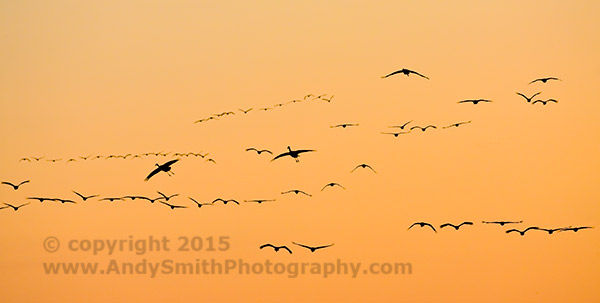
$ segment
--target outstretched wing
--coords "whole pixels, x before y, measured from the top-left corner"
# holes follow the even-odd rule
[[[387,75],[380,77],[382,78],[386,78],[399,73],[402,73],[402,70],[397,70],[399,71],[395,71]]]
[[[273,161],[279,158],[290,155],[290,152],[287,152],[280,154],[272,159],[271,161]]]
[[[171,160],[167,162],[160,166],[166,167],[170,166],[180,160],[178,159],[173,159],[175,160]]]
[[[297,243],[292,241],[293,244],[309,249],[312,249],[312,247],[305,245]]]
[[[334,245],[336,243],[332,243],[332,244],[320,246],[313,248],[316,249],[320,249],[329,247]]]
[[[429,79],[428,77],[421,74],[415,71],[409,70],[409,73],[412,73],[420,76],[424,78],[429,80]]]
[[[162,170],[160,169],[162,168],[158,167],[152,171],[144,180],[144,181],[148,181],[151,177],[155,175]]]
[[[286,246],[282,246],[279,248],[287,250],[291,255],[292,253],[292,251]]]
[[[270,247],[274,248],[275,247],[271,244],[267,243],[268,244],[265,244],[259,247],[259,249],[263,249],[265,247]]]

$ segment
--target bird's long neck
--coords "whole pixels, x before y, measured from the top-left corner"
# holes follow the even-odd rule
[[[287,148],[290,153],[292,150],[289,145]]]

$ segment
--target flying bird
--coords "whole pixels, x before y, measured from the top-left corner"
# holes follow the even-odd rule
[[[393,75],[399,74],[401,73],[407,76],[408,76],[411,74],[415,74],[422,77],[426,79],[430,79],[429,78],[419,73],[418,72],[403,68],[403,69],[395,71],[387,75],[381,77],[381,78],[385,78],[389,77]]]
[[[471,123],[471,120],[468,121],[455,123],[444,127],[442,128],[444,129],[452,127],[459,127],[461,125]]]
[[[404,129],[408,124],[412,122],[412,120],[409,121],[401,125],[391,126],[387,126],[390,128],[397,128]]]
[[[410,230],[413,226],[418,225],[421,227],[427,226],[431,228],[433,231],[437,233],[437,231],[434,227],[434,226],[429,223],[423,222],[416,222],[412,224],[407,230]]]
[[[121,197],[108,197],[100,199],[100,201],[108,201],[112,202],[116,200],[123,200],[123,198]]]
[[[296,162],[299,162],[299,155],[302,153],[316,151],[314,150],[305,150],[307,149],[301,150],[292,150],[289,145],[287,148],[288,150],[289,151],[281,154],[280,154],[271,160],[272,161],[285,156],[289,156],[295,159]]]
[[[376,172],[370,165],[366,164],[362,163],[364,164],[360,164],[355,167],[351,172],[354,172],[356,169],[361,168],[368,168],[374,172],[375,174]]]
[[[24,161],[32,162],[31,161],[29,158],[25,157],[26,158],[21,158],[19,161],[19,162]],[[4,208],[6,208],[5,206]]]
[[[250,108],[246,110],[242,109],[237,109],[240,111],[244,113],[245,114],[246,114],[254,108]]]
[[[167,173],[167,175],[172,176],[170,175],[174,173],[171,170],[171,165],[172,165],[178,161],[180,160],[178,159],[173,159],[175,160],[171,160],[161,165],[157,164],[159,163],[154,164],[158,167],[152,171],[144,180],[144,181],[148,181],[151,177],[162,171]]]
[[[76,202],[72,200],[68,199],[55,198],[52,200],[60,202],[64,204],[65,203],[69,203],[76,204]]]
[[[539,78],[534,80],[529,83],[530,84],[540,81],[539,82],[545,83],[550,80],[555,80],[562,81],[561,79],[554,77],[548,77],[544,78]]]
[[[322,192],[325,188],[330,187],[338,186],[341,187],[342,189],[346,189],[343,186],[338,183],[332,182],[333,183],[329,183],[324,186],[321,190]]]
[[[529,228],[524,229],[526,230],[520,231],[516,229],[511,229],[506,231],[505,233],[516,232],[518,232],[521,236],[525,236],[523,235],[529,230],[535,230],[540,229],[537,227],[527,227]]]
[[[540,94],[542,93],[540,92],[538,92],[534,94],[530,97],[528,97],[525,95],[519,92],[516,92],[517,95],[521,96],[526,99],[527,102],[531,102],[534,97]]]
[[[380,132],[383,134],[387,134],[395,136],[393,137],[397,137],[401,134],[406,134],[410,133],[410,131],[408,132],[400,132],[394,133],[384,132]]]
[[[539,230],[545,231],[549,233],[547,234],[552,234],[557,231],[561,231],[564,229],[562,228],[536,228]]]
[[[37,200],[41,203],[43,203],[45,201],[54,201],[54,198],[38,197],[27,197],[27,199],[33,200]]]
[[[493,101],[486,99],[466,99],[468,100],[463,100],[456,102],[459,103],[473,103],[475,105],[479,103],[480,102],[488,103]]]
[[[136,197],[139,199],[143,199],[148,201],[152,203],[154,203],[154,202],[165,198],[163,197],[158,197],[153,199],[148,197],[142,196]]]
[[[446,227],[446,226],[450,226],[457,230],[463,225],[473,225],[473,223],[471,222],[466,221],[464,222],[463,222],[458,225],[454,225],[450,223],[447,223],[440,225],[440,229]]]
[[[330,103],[334,96],[333,94],[330,98],[329,96],[329,99],[323,98],[320,99],[322,100]]]
[[[74,193],[81,198],[82,198],[83,201],[87,201],[85,200],[92,198],[99,196],[97,195],[95,195],[85,196],[75,191],[72,192]]]
[[[580,227],[567,227],[562,229],[562,231],[571,231],[576,232],[583,229],[590,229],[594,227],[586,226],[582,226]]]
[[[30,182],[30,180],[26,180],[24,181],[23,181],[16,185],[10,182],[4,181],[0,183],[3,184],[4,184],[12,186],[14,190],[18,190],[21,185],[25,184]]]
[[[58,161],[60,161],[63,159],[59,158],[57,159],[47,159],[48,162],[53,162],[54,163]]]
[[[31,203],[29,202],[27,203],[16,206],[13,205],[8,203],[3,203],[8,207],[14,208],[12,209],[15,211],[16,211],[20,208],[29,204]]]
[[[539,102],[543,104],[544,105],[545,105],[549,102],[559,103],[558,102],[556,99],[551,99],[543,100],[539,99],[534,101],[533,100],[532,104],[538,103]]]
[[[520,221],[482,221],[482,223],[487,224],[499,224],[500,226],[504,226],[506,224],[519,224],[523,222],[522,220]]]
[[[297,194],[301,193],[303,194],[311,197],[312,195],[305,192],[301,190],[294,189],[292,190],[287,191],[280,193],[282,194],[293,193]]]
[[[253,147],[249,148],[247,148],[246,151],[255,151],[257,154],[266,153],[272,154],[272,152],[268,150],[265,149],[261,150],[257,149]]]
[[[238,204],[236,205],[240,205],[240,203],[234,199],[225,200],[221,198],[218,198],[212,201],[213,204],[219,201],[223,202],[224,205],[225,203],[225,206],[228,202],[232,202]]]
[[[252,202],[260,204],[264,202],[269,202],[276,201],[276,199],[255,199],[251,200],[244,200],[244,202],[252,203]]]
[[[414,126],[410,128],[410,130],[417,129],[419,129],[423,131],[424,132],[429,128],[437,129],[437,127],[433,125],[428,125],[424,127],[418,126]]]
[[[165,201],[169,201],[169,199],[175,197],[179,195],[180,194],[175,194],[168,196],[164,194],[159,191],[157,191],[158,194],[162,196],[165,200]]]
[[[201,203],[190,197],[187,197],[191,200],[196,203],[197,207],[200,208],[203,206],[215,206],[211,203]]]
[[[347,123],[343,124],[340,124],[332,126],[329,127],[332,128],[337,128],[339,127],[344,128],[353,126],[357,126],[360,124],[356,124]]]
[[[286,246],[275,246],[271,244],[267,243],[259,247],[261,249],[265,248],[266,247],[271,247],[273,248],[275,252],[277,252],[281,249],[287,250],[291,255],[292,253],[292,251]]]
[[[187,208],[187,206],[175,205],[162,201],[160,201],[161,203],[166,205],[170,207],[172,210],[178,208]]]
[[[295,242],[291,242],[294,244],[308,249],[312,252],[315,252],[316,250],[325,248],[333,246],[336,243],[334,243],[328,245],[318,246],[314,247],[301,244]]]

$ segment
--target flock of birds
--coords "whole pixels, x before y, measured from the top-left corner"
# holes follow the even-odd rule
[[[169,176],[173,176],[172,166],[179,161],[181,157],[198,157],[205,158],[209,154],[193,153],[169,153],[159,152],[139,154],[83,156],[64,160],[68,163],[80,160],[109,159],[132,159],[150,156],[159,156],[166,157],[170,155],[176,158],[162,164],[156,163],[154,168],[143,181],[148,181],[157,174],[163,172]],[[96,197],[101,201],[145,200],[152,203],[159,202],[173,209],[189,208],[187,205],[179,205],[168,202],[180,194],[167,195],[158,191],[159,196],[154,198],[137,195],[131,195],[116,197],[101,197],[97,194],[87,196],[73,190],[73,193],[83,202]],[[271,150],[251,147],[245,149],[246,152],[252,152],[258,155],[267,154],[272,156],[272,161],[288,157],[300,162],[300,155],[317,151],[312,149],[293,149],[288,145],[287,150],[276,155]],[[268,111],[291,104],[309,101],[320,101],[331,102],[334,96],[306,94],[302,99],[295,99],[285,103],[276,104],[271,107],[258,108],[238,109],[238,113],[245,115],[253,111]],[[218,198],[208,202],[200,202],[191,197],[187,198],[199,208],[206,206],[213,206],[219,202],[225,205],[229,203],[240,205],[241,200],[245,203],[255,203],[259,204],[276,201],[276,199],[260,199],[242,200]],[[397,132],[381,132],[383,134],[397,137],[401,134],[407,134],[414,130],[426,131],[430,129],[437,129],[437,125],[413,125],[411,120],[400,124],[387,127],[401,130]],[[571,231],[576,232],[580,230],[594,228],[590,226],[584,226],[552,228],[541,228],[534,225],[521,230],[511,229],[504,231],[508,233],[518,232],[522,237],[528,231],[533,230],[546,231],[549,235],[558,232]],[[551,103],[559,103],[554,99],[534,99],[542,92],[537,92],[530,96],[517,92],[516,94],[522,97],[530,104],[540,103],[544,105]],[[418,72],[407,69],[401,69],[381,77],[386,78],[401,74],[408,76],[413,75],[429,80],[430,78]],[[51,201],[74,204],[79,203],[72,199],[45,197],[26,197],[30,200],[36,200],[40,202]],[[227,111],[194,121],[194,123],[200,123],[236,115],[235,111]],[[464,226],[473,226],[474,222],[466,221],[459,224],[445,223],[440,225],[439,229],[450,227],[457,231]],[[267,243],[258,248],[271,248],[276,252],[283,250],[291,254],[292,250],[287,246],[279,246]],[[459,104],[470,103],[474,105],[481,103],[490,103],[494,100],[481,99],[467,99],[458,101]],[[298,189],[291,189],[280,193],[284,195],[289,194],[304,195],[312,198],[311,193]],[[321,249],[335,245],[310,246],[293,242],[292,243],[297,246],[308,249],[312,252]],[[481,221],[485,224],[496,224],[502,226],[509,224],[519,224],[524,221]],[[427,227],[437,233],[437,229],[432,224],[425,222],[415,222],[407,229],[409,230],[415,226]],[[563,81],[555,77],[546,77],[533,80],[528,84],[533,84],[538,82],[545,83],[552,81]],[[32,202],[16,205],[5,203],[0,209],[12,208],[15,212]],[[455,128],[473,122],[469,120],[454,123],[441,127],[441,129]],[[329,126],[333,128],[344,128],[359,127],[359,123],[345,123]],[[363,163],[354,167],[350,172],[354,172],[358,169],[366,169],[378,173],[369,164]],[[15,190],[31,181],[27,180],[19,183],[2,182],[2,184],[10,186]],[[347,188],[338,183],[332,182],[322,186],[321,191],[331,187]],[[41,161],[45,157],[25,157],[18,161]],[[49,162],[57,162],[63,159],[45,159]],[[205,161],[216,163],[215,159],[209,158]]]
[[[164,152],[151,152],[138,154],[134,154],[130,153],[123,155],[119,154],[101,155],[94,155],[82,156],[71,158],[65,160],[66,163],[81,161],[89,161],[99,159],[109,160],[110,159],[140,159],[151,156],[159,156],[166,157],[170,155],[174,157],[199,157],[204,159],[208,162],[217,163],[214,159],[210,158],[206,158],[210,153],[197,153],[193,152],[181,153],[177,152],[173,153],[169,152]],[[33,156],[29,157],[24,157],[19,159],[19,162],[31,162],[33,161],[38,162],[44,160],[47,162],[55,163],[64,160],[61,158],[48,158],[48,159],[44,156],[38,157]]]
[[[285,103],[279,103],[274,105],[270,107],[266,107],[258,108],[257,111],[268,111],[285,106],[291,104],[303,102],[308,101],[316,101],[321,100],[327,102],[331,102],[334,96],[333,95],[329,96],[326,94],[317,95],[311,94],[307,94],[301,99],[294,99]],[[218,119],[223,117],[232,116],[236,115],[236,111],[225,111],[220,113],[211,115],[207,117],[194,121],[194,123],[200,123]],[[245,115],[254,110],[254,108],[250,108],[246,109],[238,109],[237,112]]]
[[[531,226],[523,230],[513,229],[506,230],[505,233],[518,232],[522,237],[528,230],[536,230],[545,231],[549,234],[553,234],[555,232],[568,231],[572,231],[576,232],[583,229],[590,229],[594,227],[588,226],[582,226],[574,227],[572,226],[556,228],[543,228]],[[475,225],[470,221],[466,221],[457,225],[450,223],[445,223],[439,226],[440,229],[447,227],[451,227],[458,231],[461,226]],[[496,224],[502,226],[509,224],[518,224],[523,223],[522,219],[521,221],[482,221],[482,223],[487,224]],[[436,228],[431,223],[423,222],[415,222],[407,229],[409,230],[415,226],[423,227],[427,227],[431,229],[437,233]]]

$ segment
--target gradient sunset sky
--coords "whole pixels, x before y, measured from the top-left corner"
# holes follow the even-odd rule
[[[0,152],[0,181],[32,181],[17,190],[0,185],[0,203],[29,204],[16,212],[9,208],[0,210],[0,301],[5,302],[239,302],[600,302],[600,55],[600,2],[592,1],[68,1],[0,1],[0,126],[3,131]],[[253,275],[46,275],[43,262],[158,261],[171,258],[176,261],[243,259],[248,262],[391,262],[412,263],[412,275],[317,276]],[[228,251],[165,252],[97,254],[67,250],[66,242],[72,239],[139,239],[157,237],[230,237]],[[168,202],[190,208],[171,210],[163,204],[142,201],[99,201],[105,197],[132,195],[158,196],[157,191],[179,195]],[[206,157],[180,157],[171,177],[161,172],[146,183],[143,178],[156,166],[187,152],[209,153]],[[590,226],[594,229],[551,234],[532,230],[523,237],[505,230],[530,227]],[[217,199],[277,199],[263,204],[221,205],[197,208],[188,196],[205,203]],[[317,150],[300,156],[300,161],[244,151],[248,146],[284,153],[288,148]],[[382,134],[412,119],[410,126],[433,124],[439,128],[395,136]],[[167,157],[81,160],[84,156],[138,154],[169,151]],[[434,224],[475,222],[458,230],[407,228],[418,220]],[[62,241],[56,253],[44,251],[43,242],[49,235]],[[74,199],[78,204],[30,201],[33,196]],[[257,248],[265,242],[289,246],[294,254]],[[559,103],[530,104],[516,92],[542,99],[555,98]],[[291,241],[317,246],[335,242],[335,246],[311,253]],[[382,76],[403,68],[418,71],[431,79],[410,75]],[[228,110],[236,114],[201,123],[193,122]],[[524,221],[513,226],[483,225],[482,221]],[[295,187],[311,193],[313,197],[280,194]],[[302,102],[286,104],[310,94],[332,97],[331,102],[309,97]],[[491,99],[492,103],[458,104],[461,99]],[[562,81],[528,84],[540,77],[559,77]],[[72,191],[101,196],[81,202]],[[361,162],[371,165],[378,173],[360,169],[350,171]],[[341,123],[358,123],[359,127],[330,128]],[[347,188],[320,188],[333,181]],[[281,103],[286,105],[265,112],[258,109]],[[441,128],[461,121],[473,121],[459,127]],[[44,156],[40,162],[19,159]],[[237,109],[254,108],[245,115]]]

